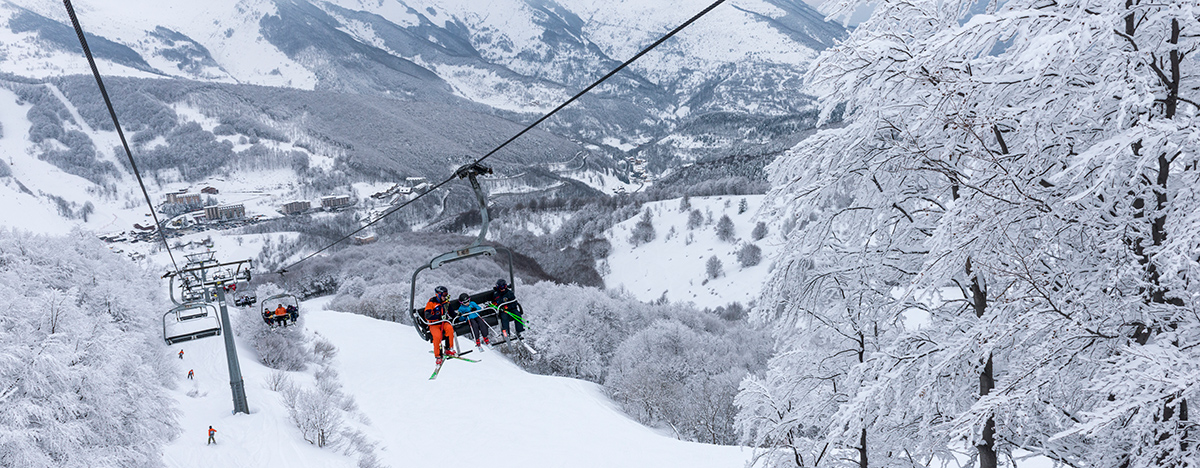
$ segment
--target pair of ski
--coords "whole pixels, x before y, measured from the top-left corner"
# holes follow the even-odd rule
[[[498,343],[493,343],[493,345],[503,345],[509,342],[516,342],[520,344],[532,355],[536,355],[537,351],[533,349],[530,345],[526,343],[524,339],[513,336],[506,336],[502,338],[506,340]]]
[[[528,325],[522,317],[513,313],[494,304],[488,304],[487,307],[494,310],[498,313],[504,313],[510,316],[512,319],[521,324],[522,328],[528,328]],[[518,342],[532,355],[536,355],[538,353],[521,338],[511,336],[506,333],[501,335],[504,341],[497,343],[492,344],[505,344],[514,340]],[[492,335],[496,334],[495,329],[491,329],[489,325]]]
[[[444,358],[451,359],[456,359],[468,362],[475,363],[480,362],[477,360],[465,358],[458,354],[453,355],[444,355]],[[434,371],[428,380],[433,380],[437,377],[444,363],[444,359],[443,362],[437,364]],[[464,355],[472,352],[472,350],[468,350],[460,354]],[[434,352],[430,351],[431,355]]]

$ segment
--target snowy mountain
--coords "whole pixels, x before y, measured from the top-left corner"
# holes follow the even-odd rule
[[[216,2],[76,2],[77,11],[105,74],[275,86],[361,94],[379,94],[417,100],[465,99],[521,120],[546,111],[705,6],[703,1],[508,0],[484,3],[459,0],[370,1],[224,0]],[[741,0],[723,5],[552,122],[549,128],[582,141],[626,151],[648,144],[653,167],[661,171],[675,158],[689,159],[723,151],[753,150],[793,127],[811,128],[812,106],[798,82],[810,59],[845,33],[839,26],[826,22],[803,2],[792,0]],[[0,30],[0,71],[30,78],[87,73],[61,3],[45,0],[9,0],[0,9],[8,28]],[[764,126],[781,129],[764,136],[753,134]],[[688,137],[666,138],[681,129]]]

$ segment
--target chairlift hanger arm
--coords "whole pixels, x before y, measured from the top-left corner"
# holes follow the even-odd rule
[[[252,260],[249,259],[243,260],[224,263],[213,265],[204,266],[189,268],[173,272],[169,272],[162,277],[166,278],[187,273],[196,272],[214,268],[238,265],[239,267],[235,274],[241,272],[240,264],[247,264],[247,273],[251,267],[252,269]]]
[[[494,173],[491,168],[483,165],[478,162],[475,162],[456,169],[455,174],[459,179],[468,178],[480,208],[481,220],[481,228],[477,237],[469,246],[461,250],[468,250],[480,246],[486,238],[490,221],[487,206],[487,198],[477,178],[480,175],[489,175]]]

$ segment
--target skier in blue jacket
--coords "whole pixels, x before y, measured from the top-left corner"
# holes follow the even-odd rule
[[[459,295],[459,316],[466,316],[471,329],[477,348],[481,343],[481,338],[483,344],[490,344],[488,326],[482,317],[478,313],[482,308],[476,303],[470,300],[469,294],[463,293]]]

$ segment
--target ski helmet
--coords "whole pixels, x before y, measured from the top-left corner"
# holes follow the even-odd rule
[[[437,286],[435,289],[435,293],[440,296],[443,295],[448,295],[448,289],[444,286]]]
[[[469,295],[466,293],[461,293],[458,299],[461,302],[465,302],[469,300]]]
[[[496,287],[502,289],[506,288],[507,286],[507,282],[503,279],[499,279],[496,283]]]

